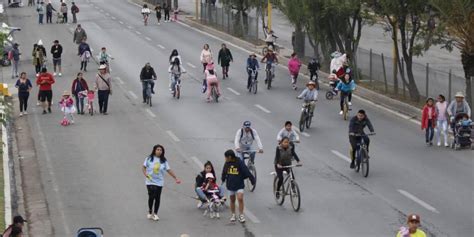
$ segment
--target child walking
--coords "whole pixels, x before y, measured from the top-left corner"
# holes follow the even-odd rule
[[[436,125],[435,121],[437,120],[437,116],[436,109],[434,105],[434,99],[432,98],[428,98],[424,107],[423,108],[422,113],[421,126],[422,130],[425,130],[425,139],[426,143],[429,147],[433,145],[434,129]]]
[[[73,113],[77,112],[74,106],[74,102],[69,91],[64,91],[63,96],[59,103],[61,110],[64,114],[64,117],[61,123],[64,126],[66,126],[70,124],[74,124],[74,120]]]
[[[443,134],[444,138],[444,143],[445,147],[449,147],[448,140],[448,131],[447,110],[447,103],[444,96],[440,94],[437,99],[437,101],[435,105],[436,109],[437,119],[436,129],[437,133],[436,132],[437,142],[437,146],[441,146],[441,133]]]

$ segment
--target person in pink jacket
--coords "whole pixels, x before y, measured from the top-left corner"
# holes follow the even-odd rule
[[[205,76],[206,74],[207,90],[207,102],[210,102],[211,92],[211,86],[212,84],[216,84],[218,97],[219,95],[220,97],[220,84],[215,71],[214,68],[214,64],[212,63],[206,65]]]
[[[292,53],[291,58],[288,63],[288,70],[289,68],[290,75],[292,82],[292,86],[295,91],[297,89],[296,85],[297,79],[301,65],[302,65],[300,60],[298,58],[296,53]]]

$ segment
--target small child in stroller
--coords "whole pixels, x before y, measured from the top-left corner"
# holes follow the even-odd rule
[[[453,148],[457,149],[471,147],[472,142],[471,139],[471,133],[472,121],[469,117],[469,115],[465,113],[461,113],[461,114],[456,115],[455,120],[454,140],[453,144]]]

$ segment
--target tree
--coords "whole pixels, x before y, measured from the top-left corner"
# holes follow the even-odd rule
[[[431,0],[432,5],[438,10],[441,20],[445,22],[447,31],[453,38],[447,42],[447,48],[450,50],[452,45],[460,50],[461,54],[461,58],[466,80],[466,91],[467,101],[471,101],[471,107],[473,102],[472,87],[470,78],[474,76],[474,2],[471,0],[452,0],[448,1],[438,0]]]
[[[305,27],[310,16],[307,14],[311,11],[308,8],[308,0],[279,0],[276,5],[287,17],[290,22],[295,26],[295,36],[294,51],[299,55],[304,55],[305,34],[304,33]]]
[[[235,18],[233,18],[234,22],[233,21],[233,25],[235,28],[236,32],[233,32],[239,35],[243,35],[243,32],[247,32],[249,28],[248,26],[249,22],[248,17],[248,10],[253,8],[257,8],[261,6],[260,0],[222,0],[221,2],[224,6],[233,10],[236,11]]]

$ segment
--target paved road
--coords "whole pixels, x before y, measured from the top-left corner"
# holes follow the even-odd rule
[[[441,148],[426,148],[419,126],[405,119],[356,99],[354,109],[366,109],[378,133],[371,144],[371,174],[367,180],[349,169],[347,159],[347,123],[338,116],[338,101],[319,100],[312,128],[302,135],[302,143],[296,148],[305,166],[295,171],[302,193],[302,210],[295,214],[287,202],[281,207],[274,203],[271,192],[273,160],[276,134],[286,119],[297,121],[301,102],[295,99],[297,92],[291,90],[286,70],[278,68],[276,81],[273,90],[261,89],[257,95],[248,95],[244,89],[246,76],[243,67],[247,52],[230,45],[235,62],[231,67],[230,79],[222,82],[223,98],[219,104],[205,102],[200,90],[201,69],[199,65],[199,54],[203,43],[209,43],[215,52],[222,41],[179,24],[169,23],[144,27],[137,6],[126,1],[83,1],[79,19],[89,36],[89,42],[94,50],[105,45],[116,59],[112,64],[114,80],[109,116],[78,116],[75,125],[66,128],[59,126],[60,114],[56,108],[52,115],[40,115],[40,108],[33,108],[27,118],[31,126],[42,174],[41,181],[44,187],[56,236],[72,236],[75,230],[83,226],[102,226],[108,236],[177,236],[185,233],[194,236],[392,236],[404,221],[404,215],[414,212],[422,216],[424,229],[437,236],[473,236],[473,171],[472,151],[453,151]],[[256,192],[246,194],[247,224],[228,225],[227,212],[221,220],[210,220],[194,207],[192,187],[195,175],[206,160],[212,161],[220,173],[223,162],[223,152],[231,147],[234,134],[244,120],[251,120],[263,140],[265,153],[257,157],[258,185]],[[36,25],[34,8],[10,9],[9,21],[24,29],[16,36],[26,55],[34,41],[41,38],[48,48],[54,39],[59,39],[65,48],[65,74],[55,86],[55,102],[61,91],[68,89],[79,65],[71,35],[72,25]],[[146,193],[140,168],[144,158],[156,142],[165,145],[170,165],[184,182],[180,185],[174,185],[169,178],[165,185],[160,213],[161,220],[157,223],[146,220]],[[178,101],[171,98],[167,86],[167,59],[172,48],[179,49],[188,72],[183,79],[183,97]],[[148,108],[141,103],[138,75],[140,69],[148,60],[157,70],[158,78],[154,107]],[[31,63],[24,58],[20,69],[33,73]],[[91,84],[95,72],[88,72],[86,78]]]

